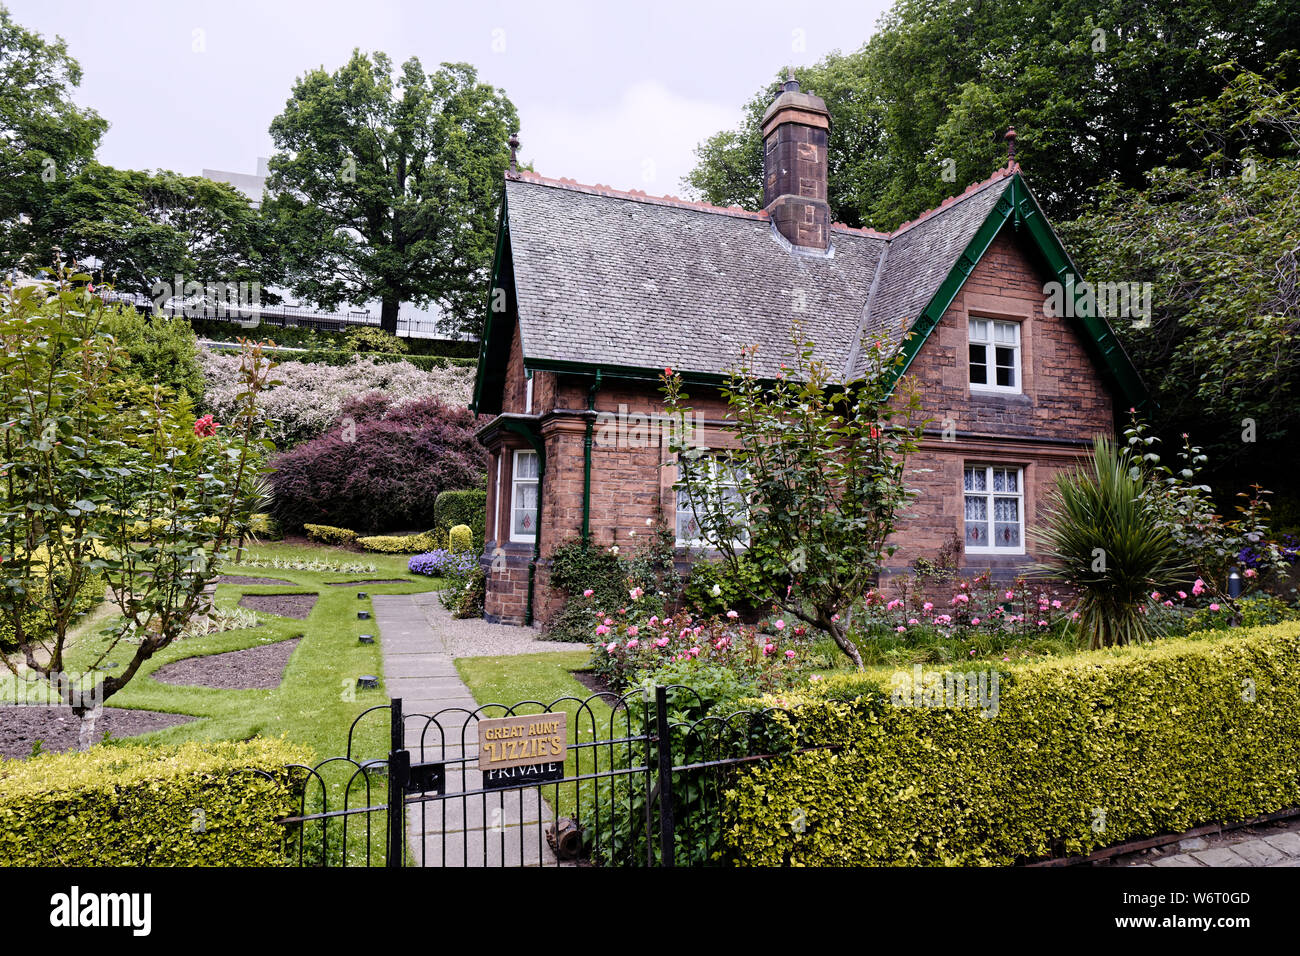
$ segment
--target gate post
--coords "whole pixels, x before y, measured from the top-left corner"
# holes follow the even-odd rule
[[[674,802],[672,782],[673,755],[670,730],[668,724],[667,695],[665,686],[655,686],[656,710],[656,725],[658,749],[658,776],[660,815],[660,846],[661,852],[660,867],[674,867]]]
[[[404,745],[404,722],[401,697],[390,700],[390,750],[388,758],[387,816],[388,828],[386,867],[399,868],[403,866],[405,844],[404,821],[405,787],[409,780],[410,766],[410,756]]]

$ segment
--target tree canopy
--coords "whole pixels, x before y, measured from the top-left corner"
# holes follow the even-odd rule
[[[502,91],[479,81],[473,66],[447,63],[430,75],[414,57],[397,69],[383,52],[369,56],[357,50],[346,65],[332,73],[317,68],[297,80],[283,113],[272,122],[271,133],[278,151],[271,159],[265,215],[284,256],[288,281],[296,294],[327,307],[381,300],[383,329],[394,331],[401,302],[439,305],[458,329],[477,330],[487,272],[491,265],[501,180],[508,161],[507,138],[519,125],[516,109]]]
[[[1209,0],[1015,0],[999,3],[899,0],[882,19],[878,32],[857,52],[833,54],[795,73],[805,90],[824,97],[831,114],[829,202],[838,221],[889,230],[1005,164],[1004,134],[1009,125],[1018,129],[1017,157],[1028,170],[1045,211],[1055,220],[1074,219],[1085,207],[1090,188],[1107,180],[1139,188],[1147,171],[1169,161],[1184,164],[1191,158],[1173,123],[1179,102],[1215,96],[1223,85],[1215,66],[1230,60],[1257,71],[1292,47],[1300,29],[1300,5],[1262,0],[1226,5]],[[776,78],[749,101],[741,127],[717,133],[697,149],[698,163],[685,183],[710,202],[756,209],[761,205],[761,117],[780,83]]]

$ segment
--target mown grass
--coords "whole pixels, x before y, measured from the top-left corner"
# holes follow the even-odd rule
[[[305,571],[227,564],[224,574],[279,578],[289,583],[282,585],[221,584],[217,589],[216,606],[233,609],[244,594],[315,593],[319,598],[305,621],[260,614],[258,627],[178,640],[146,662],[131,682],[106,702],[108,707],[144,709],[195,716],[191,722],[111,743],[132,746],[190,741],[243,740],[256,736],[282,736],[310,747],[318,760],[346,754],[352,723],[368,708],[387,704],[379,633],[373,620],[358,620],[358,610],[373,610],[371,601],[356,598],[358,589],[371,594],[417,593],[442,587],[442,581],[408,573],[405,556],[360,554],[330,547],[265,544],[246,549],[245,560],[329,561],[374,564],[376,572]],[[264,690],[222,690],[160,683],[152,678],[157,669],[184,658],[199,657],[286,640],[301,637],[277,688]],[[79,628],[66,653],[67,671],[84,670],[101,657],[110,640],[96,631],[114,619],[112,612],[101,608]],[[353,759],[386,758],[389,744],[388,713],[379,710],[359,722],[352,739]],[[329,809],[340,807],[353,767],[337,763],[327,775]],[[330,582],[355,581],[370,578],[399,578],[403,583],[331,588]],[[124,643],[111,650],[105,660],[124,667],[135,647]],[[361,674],[381,677],[377,689],[359,689],[355,683]],[[365,830],[351,829],[348,852],[354,856],[365,849],[355,846]],[[382,813],[372,820],[373,840],[383,841]],[[361,779],[349,798],[353,807],[366,797]],[[359,644],[361,633],[376,634],[377,644]]]

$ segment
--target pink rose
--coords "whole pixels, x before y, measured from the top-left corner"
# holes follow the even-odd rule
[[[932,611],[934,606],[933,603],[927,601],[923,605],[923,611],[928,612]]]
[[[633,649],[639,646],[639,642],[635,637],[627,642],[628,649]]]
[[[628,626],[626,633],[628,637],[636,637],[639,633],[639,629],[636,625]]]
[[[764,647],[764,655],[768,656],[775,652],[776,648],[776,645],[772,643],[767,643]]]
[[[907,630],[905,626],[901,625],[895,628],[896,632],[903,633]]]
[[[775,629],[779,631],[783,630],[786,626],[784,620],[777,620],[774,625]]]
[[[1186,600],[1187,596],[1188,596],[1186,592],[1179,590],[1177,593],[1178,598],[1181,600]]]
[[[726,613],[726,617],[733,620],[739,617],[738,612],[729,609]]]
[[[1245,577],[1249,578],[1253,578],[1257,575],[1257,571],[1253,568],[1248,568],[1244,573]]]
[[[1197,578],[1193,586],[1192,594],[1198,596],[1205,591],[1205,585],[1203,579]]]
[[[791,650],[787,650],[785,653],[786,658],[789,660],[793,660],[796,656],[795,651]]]
[[[1220,610],[1220,605],[1217,603],[1212,603],[1208,606],[1210,610],[1216,612]]]
[[[594,589],[587,589],[583,591],[583,598],[591,598],[594,594]]]

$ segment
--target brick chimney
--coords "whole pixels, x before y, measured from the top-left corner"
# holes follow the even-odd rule
[[[831,216],[827,200],[827,147],[830,124],[829,114],[822,98],[802,92],[792,70],[779,94],[765,112],[762,122],[764,149],[764,207],[778,231],[796,247],[824,252],[829,246]]]

